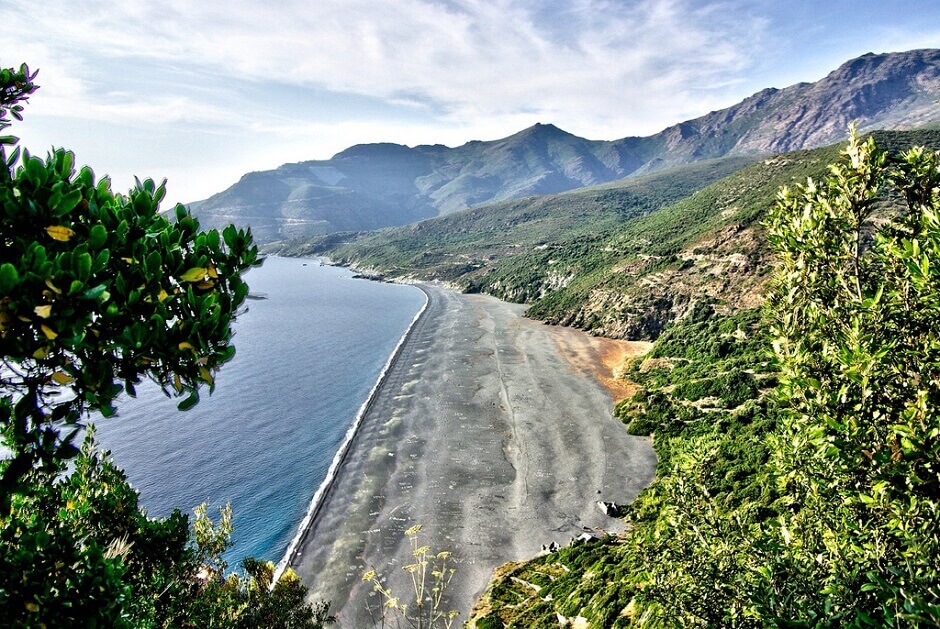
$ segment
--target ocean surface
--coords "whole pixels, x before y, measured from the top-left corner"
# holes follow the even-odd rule
[[[217,373],[215,394],[203,393],[199,405],[184,413],[176,409],[177,399],[167,399],[157,386],[139,386],[137,399],[124,398],[118,404],[119,416],[95,421],[100,445],[112,451],[114,462],[125,470],[150,516],[165,516],[178,506],[185,514],[204,501],[211,504],[210,514],[218,516],[217,506],[232,501],[235,546],[225,556],[233,567],[243,556],[280,561],[358,411],[405,331],[425,301],[418,288],[353,279],[351,271],[309,260],[269,257],[261,268],[252,269],[246,277],[253,294],[267,298],[246,301],[249,310],[236,321],[234,342],[237,355]]]

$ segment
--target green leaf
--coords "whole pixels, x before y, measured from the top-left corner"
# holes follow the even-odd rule
[[[154,250],[145,258],[145,264],[148,274],[154,276],[158,274],[162,265],[163,261],[159,251]]]
[[[229,345],[219,353],[219,362],[222,363],[229,361],[236,354],[236,349],[234,345]]]
[[[20,280],[17,269],[11,263],[5,263],[0,266],[0,293],[9,294],[16,287]]]
[[[21,151],[20,147],[16,147],[10,154],[7,159],[6,164],[8,168],[12,168],[14,164],[18,162]]]
[[[97,223],[90,231],[88,241],[88,246],[93,249],[99,249],[107,242],[107,229],[102,225]]]
[[[81,296],[85,299],[96,300],[103,296],[106,292],[106,284],[100,284],[84,292],[85,293]]]
[[[232,225],[228,225],[223,231],[222,235],[225,243],[228,247],[230,249],[234,248],[235,241],[236,237],[236,228]]]
[[[74,190],[65,195],[58,201],[53,209],[55,216],[63,216],[72,211],[81,200],[82,194],[81,190]]]
[[[107,266],[110,259],[110,251],[107,249],[102,249],[98,254],[95,259],[93,266],[93,272],[96,273],[103,271]]]
[[[248,293],[249,289],[247,283],[242,282],[237,285],[235,289],[234,302],[239,305],[243,302],[246,297]]]
[[[76,275],[82,279],[86,279],[90,276],[93,263],[91,256],[87,252],[79,255],[76,259]]]
[[[178,409],[181,411],[185,411],[190,409],[196,405],[199,401],[199,395],[197,390],[193,390],[191,394],[188,397],[178,404]]]

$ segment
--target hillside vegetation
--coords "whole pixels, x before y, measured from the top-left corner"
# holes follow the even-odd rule
[[[299,242],[290,242],[273,250],[296,254],[325,252],[338,263],[349,263],[396,274],[453,282],[466,288],[495,267],[532,250],[545,250],[557,242],[575,239],[596,238],[598,234],[612,234],[628,220],[662,208],[739,169],[751,161],[741,158],[725,158],[682,167],[669,171],[554,195],[538,196],[488,205],[403,227],[371,232],[333,234]]]
[[[711,161],[577,191],[486,206],[400,228],[365,234],[334,234],[273,249],[285,254],[326,255],[339,264],[349,264],[387,275],[445,281],[469,292],[484,292],[506,300],[531,304],[527,316],[616,338],[655,339],[668,323],[683,318],[703,295],[716,300],[720,313],[757,307],[768,276],[769,250],[760,224],[780,187],[825,175],[828,165],[838,159],[839,145],[808,151],[799,151],[765,159],[747,166],[740,158]],[[932,130],[875,133],[878,143],[893,151],[919,144],[940,148],[940,132]]]
[[[936,516],[940,503],[940,414],[940,381],[937,332],[940,321],[940,153],[918,150],[886,156],[871,142],[852,142],[830,176],[783,191],[766,219],[768,238],[778,263],[763,312],[750,308],[722,314],[708,299],[698,302],[681,322],[669,325],[650,354],[628,370],[645,389],[617,406],[616,414],[637,434],[652,434],[659,459],[656,482],[626,509],[632,529],[622,537],[576,544],[530,561],[501,568],[469,620],[470,627],[787,626],[936,626],[940,621],[940,529]]]

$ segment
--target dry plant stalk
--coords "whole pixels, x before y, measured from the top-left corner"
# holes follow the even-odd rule
[[[430,629],[436,627],[451,629],[458,612],[454,610],[444,611],[442,607],[444,593],[456,570],[447,563],[453,553],[446,551],[433,553],[429,545],[420,545],[419,536],[421,525],[416,525],[405,531],[410,541],[414,562],[402,568],[411,575],[414,599],[412,604],[404,602],[382,583],[380,576],[375,570],[368,571],[361,580],[373,583],[373,590],[379,593],[384,600],[378,618],[372,617],[377,626],[385,627],[387,623],[396,627],[409,626],[415,629]],[[376,611],[369,607],[370,614]]]

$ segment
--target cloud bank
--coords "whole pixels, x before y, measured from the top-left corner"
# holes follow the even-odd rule
[[[847,58],[859,35],[858,20],[882,12],[901,21],[871,24],[899,41],[937,41],[936,35],[907,28],[915,13],[864,0],[848,14],[814,2],[768,3],[753,0],[304,0],[200,2],[192,0],[5,0],[0,6],[0,20],[11,37],[4,49],[4,64],[25,60],[41,68],[41,89],[30,106],[23,136],[40,144],[67,143],[125,182],[132,173],[166,173],[181,183],[182,197],[192,199],[220,190],[248,169],[270,168],[287,161],[325,157],[356,142],[382,141],[459,144],[472,139],[497,139],[537,122],[552,122],[576,134],[599,140],[654,133],[669,125],[726,106],[775,81],[766,70],[787,66],[773,75],[807,81],[806,68],[822,71]],[[816,53],[802,45],[811,30]]]
[[[93,102],[94,84],[109,81],[94,72],[99,59],[125,64],[176,67],[180,73],[295,86],[382,99],[396,105],[419,108],[430,116],[459,121],[490,117],[540,116],[548,120],[583,120],[586,127],[609,128],[612,117],[629,132],[651,132],[699,107],[715,89],[733,82],[765,37],[766,21],[746,14],[734,1],[704,5],[676,0],[629,2],[578,0],[550,3],[467,0],[446,3],[423,0],[342,0],[202,3],[173,1],[9,1],[1,14],[8,29],[45,43],[47,59],[84,85],[72,85],[71,97]],[[120,97],[100,113],[145,118],[164,112],[184,112],[191,118],[225,119],[223,113],[200,101],[181,99],[165,84],[168,94],[149,94],[147,104]]]

